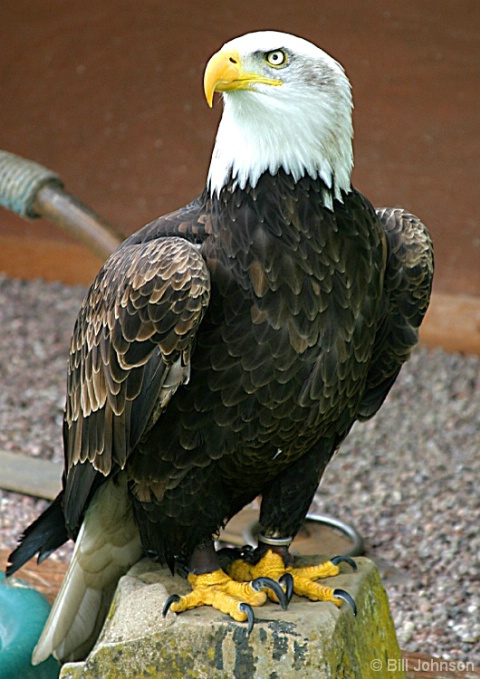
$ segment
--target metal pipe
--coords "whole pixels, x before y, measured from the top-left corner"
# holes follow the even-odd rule
[[[83,203],[57,185],[53,184],[46,184],[39,190],[34,199],[33,208],[36,213],[53,222],[63,230],[82,242],[97,254],[100,258],[105,259],[115,250],[124,238],[105,220]]]
[[[117,248],[124,238],[114,227],[83,203],[63,189],[63,182],[57,174],[36,163],[5,151],[0,151],[0,205],[13,211],[24,219],[47,218],[95,252],[100,258],[105,259]]]

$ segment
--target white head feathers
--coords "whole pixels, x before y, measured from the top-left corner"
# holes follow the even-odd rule
[[[352,140],[352,101],[349,81],[343,69],[335,60],[313,44],[301,38],[283,33],[270,31],[246,34],[225,44],[221,50],[232,61],[232,55],[238,60],[242,79],[233,86],[217,86],[224,96],[224,112],[219,126],[208,177],[208,185],[211,193],[218,193],[232,175],[236,186],[243,188],[249,183],[254,187],[260,176],[268,170],[273,176],[281,167],[296,180],[303,176],[320,177],[328,188],[325,197],[326,206],[331,207],[333,198],[341,199],[341,191],[349,192],[353,163]],[[279,86],[272,86],[266,79],[274,79]]]

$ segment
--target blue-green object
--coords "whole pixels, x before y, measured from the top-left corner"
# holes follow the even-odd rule
[[[27,584],[17,579],[10,579],[6,580],[4,574],[0,572],[0,679],[58,679],[60,670],[58,663],[53,657],[36,666],[31,666],[31,656],[50,611],[50,605],[42,595]]]

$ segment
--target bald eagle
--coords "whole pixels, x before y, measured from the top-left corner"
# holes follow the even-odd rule
[[[208,604],[252,627],[253,610],[269,598],[286,606],[291,592],[335,604],[354,603],[346,591],[321,585],[315,580],[337,574],[342,558],[334,557],[306,574],[295,568],[288,548],[303,521],[326,466],[356,420],[364,420],[376,414],[418,338],[418,330],[429,302],[433,270],[432,242],[425,227],[416,217],[400,209],[375,209],[352,185],[352,103],[350,85],[342,67],[322,50],[301,38],[276,32],[256,32],[229,41],[208,62],[204,80],[206,100],[210,106],[215,92],[222,92],[224,105],[204,193],[190,204],[155,220],[127,239],[106,261],[89,290],[78,315],[70,347],[64,429],[65,467],[62,493],[25,532],[10,558],[9,575],[37,553],[40,562],[69,538],[76,540],[72,563],[33,656],[35,664],[52,654],[62,661],[82,659],[95,642],[119,577],[145,554],[186,571],[193,591],[182,597],[171,595],[164,608],[177,613]],[[213,539],[228,520],[257,496],[261,496],[259,547],[221,569]]]

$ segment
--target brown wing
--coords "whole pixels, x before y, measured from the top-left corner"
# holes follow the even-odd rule
[[[376,335],[371,367],[368,374],[366,390],[358,414],[359,419],[366,419],[374,415],[381,405],[394,382],[403,364],[409,357],[412,349],[418,340],[418,330],[427,310],[430,299],[434,267],[432,242],[427,228],[417,217],[406,211],[399,208],[378,208],[376,212],[386,234],[388,246],[388,255],[384,283],[381,316]]]
[[[66,467],[64,510],[68,528],[74,533],[90,494],[101,480],[116,470],[123,468],[130,453],[146,430],[152,426],[178,387],[188,379],[192,344],[209,301],[210,279],[205,263],[195,246],[182,238],[172,237],[148,240],[138,243],[126,242],[105,263],[85,299],[77,319],[70,347],[64,432]]]

